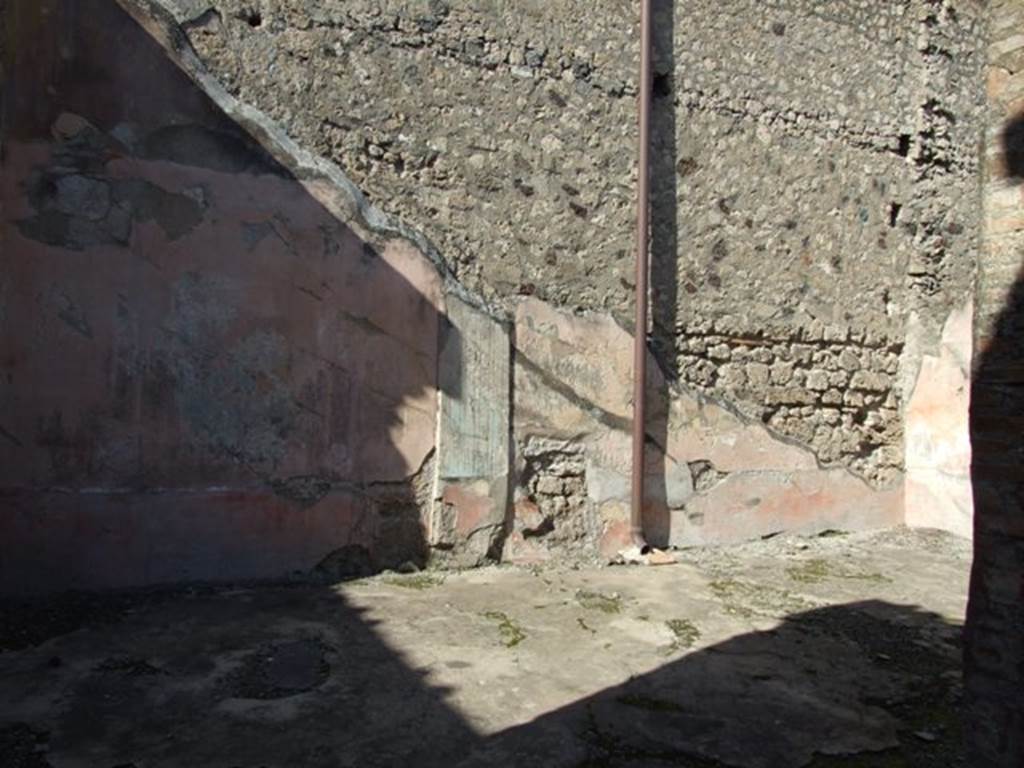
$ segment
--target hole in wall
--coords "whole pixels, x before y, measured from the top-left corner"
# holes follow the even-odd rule
[[[555,530],[554,519],[550,516],[546,516],[539,525],[533,528],[524,528],[522,534],[524,539],[537,538],[542,537]]]
[[[245,22],[252,28],[257,28],[261,26],[263,22],[261,13],[257,10],[250,7],[244,8],[235,16]]]
[[[911,134],[901,134],[899,137],[899,142],[897,151],[900,156],[905,158],[909,156],[911,145]]]
[[[895,228],[897,224],[902,207],[902,205],[896,202],[892,202],[890,205],[889,216],[889,225],[891,228]]]
[[[670,96],[672,92],[672,76],[668,73],[657,73],[653,76],[652,85],[653,95],[658,98],[662,98]]]

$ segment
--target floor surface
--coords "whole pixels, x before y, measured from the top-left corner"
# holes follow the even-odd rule
[[[970,544],[938,532],[897,530],[871,534],[829,534],[812,538],[779,537],[731,549],[683,551],[679,565],[578,570],[495,567],[460,573],[387,574],[343,584],[174,589],[126,594],[68,595],[41,603],[0,605],[0,763],[18,768],[204,766],[255,768],[414,766],[746,766],[962,766],[959,744],[960,634],[966,599]]]

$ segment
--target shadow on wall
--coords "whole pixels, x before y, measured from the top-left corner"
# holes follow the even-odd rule
[[[16,0],[5,7],[10,40],[18,40],[5,68],[2,262],[0,291],[0,591],[19,593],[64,588],[114,587],[167,581],[276,577],[310,569],[331,550],[343,550],[327,564],[336,577],[425,557],[420,511],[435,432],[438,336],[444,311],[440,280],[433,266],[407,242],[361,236],[336,218],[311,192],[317,181],[297,178],[256,143],[167,58],[163,50],[113,1],[91,4]]]
[[[1018,185],[1024,182],[1024,115],[1008,121],[1000,136],[1005,176],[1010,182]]]
[[[2,626],[34,629],[31,635],[1,638],[0,748],[38,767],[80,760],[94,765],[381,766],[548,766],[565,768],[663,766],[775,768],[782,766],[932,766],[953,764],[960,734],[952,687],[956,675],[958,630],[934,614],[877,601],[834,606],[792,614],[771,630],[750,632],[691,652],[648,673],[598,692],[581,679],[579,700],[525,724],[487,735],[483,726],[514,720],[495,711],[477,678],[494,679],[481,665],[511,663],[534,639],[510,649],[493,640],[494,625],[466,614],[464,633],[442,639],[435,627],[414,638],[406,631],[402,652],[390,646],[365,607],[381,599],[394,610],[386,588],[369,584],[346,597],[325,588],[289,588],[166,595],[104,596],[81,606],[59,603],[38,607],[36,615],[11,614]],[[673,656],[699,640],[699,634],[680,621]],[[28,647],[75,628],[79,617],[93,626],[37,649]],[[402,600],[411,622],[422,620],[411,600]],[[63,663],[38,673],[56,653]],[[63,626],[36,625],[60,616]],[[927,740],[912,735],[926,728],[934,734]],[[102,627],[103,609],[114,625]]]
[[[644,526],[648,540],[653,546],[664,547],[668,544],[670,524],[669,491],[666,480],[670,470],[666,453],[669,435],[670,382],[676,378],[675,345],[677,316],[679,247],[678,214],[682,202],[679,198],[679,178],[676,167],[678,156],[676,124],[678,106],[675,93],[675,2],[671,0],[654,0],[652,7],[653,23],[652,36],[651,165],[650,169],[651,189],[650,209],[651,225],[651,288],[652,330],[648,366],[658,366],[661,375],[649,375],[647,439],[648,465],[647,469],[648,503],[645,509]]]
[[[1024,271],[1020,272],[988,337],[981,339],[973,375],[970,420],[974,506],[974,551],[966,636],[965,675],[970,721],[968,729],[972,766],[1024,766],[1024,551],[1024,306]],[[1008,122],[1001,134],[1002,182],[1019,192],[1024,189],[1024,114]],[[1003,241],[989,233],[986,257],[996,262],[1007,259],[1019,265],[1024,257],[1024,241],[1019,236]],[[1010,216],[1024,216],[1024,194]]]
[[[651,201],[650,205],[651,227],[651,291],[652,295],[653,347],[660,364],[669,376],[674,370],[678,288],[678,253],[679,247],[678,212],[682,201],[679,197],[678,151],[676,129],[678,107],[675,86],[675,3],[670,0],[654,0],[652,39],[653,68],[651,111]]]

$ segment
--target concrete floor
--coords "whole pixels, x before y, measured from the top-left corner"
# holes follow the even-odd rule
[[[455,574],[388,575],[335,585],[187,589],[116,595],[78,595],[27,605],[3,604],[0,615],[0,765],[104,768],[174,766],[272,767],[473,766],[934,766],[959,765],[959,639],[966,599],[969,544],[941,533],[895,530],[873,534],[780,537],[724,551],[689,550],[678,565],[654,568],[618,567],[584,570],[490,568]]]

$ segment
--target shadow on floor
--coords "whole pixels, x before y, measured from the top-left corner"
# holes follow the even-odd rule
[[[92,766],[236,766],[240,768],[318,766],[668,766],[772,768],[776,766],[959,766],[957,629],[931,613],[874,600],[795,613],[771,630],[748,633],[692,652],[654,671],[592,694],[519,726],[487,735],[475,720],[517,689],[516,677],[539,673],[519,666],[514,643],[475,637],[473,627],[453,620],[439,642],[465,649],[465,658],[442,663],[465,673],[457,707],[449,701],[454,691],[431,684],[429,665],[416,668],[387,638],[341,591],[325,587],[293,586],[61,597],[42,604],[3,604],[0,664],[0,747],[12,768],[86,764]],[[496,664],[509,668],[501,689],[476,690],[473,667]],[[457,608],[430,595],[437,622]],[[422,648],[436,652],[439,633],[425,628]],[[429,586],[421,576],[397,577],[408,588]],[[693,641],[683,621],[676,632],[682,646]]]

